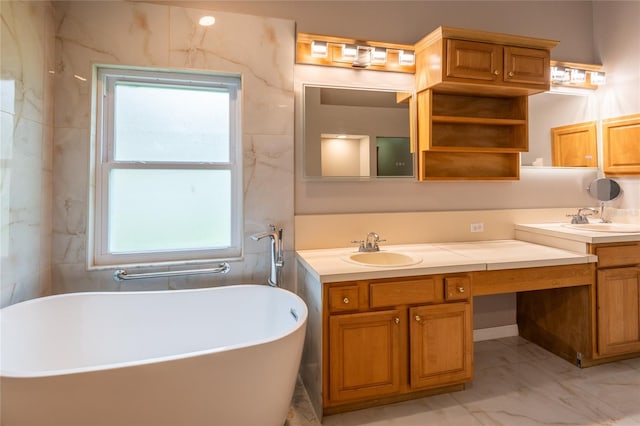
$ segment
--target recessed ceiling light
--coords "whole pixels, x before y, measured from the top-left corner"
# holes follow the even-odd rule
[[[199,23],[202,26],[210,26],[214,25],[215,21],[215,18],[212,16],[204,16],[200,18]]]

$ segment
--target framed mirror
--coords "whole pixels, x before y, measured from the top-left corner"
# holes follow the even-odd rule
[[[410,117],[410,94],[386,90],[310,85],[303,85],[303,142],[304,174],[305,178],[355,178],[360,179],[414,177],[414,163],[410,139],[411,132]]]
[[[409,94],[386,89],[361,88],[304,84],[303,89],[303,173],[305,178],[365,180],[369,179],[415,177],[413,155],[410,148],[411,121],[410,116]],[[529,152],[521,153],[521,166],[529,168],[552,167],[569,167],[554,160],[552,129],[574,128],[581,132],[584,124],[598,120],[599,112],[595,94],[591,91],[573,91],[569,92],[546,92],[529,97]],[[591,163],[572,167],[583,168],[598,168],[597,147],[596,152],[569,154],[567,156],[591,156]],[[581,146],[582,142],[572,133],[565,138],[572,151],[574,146]]]

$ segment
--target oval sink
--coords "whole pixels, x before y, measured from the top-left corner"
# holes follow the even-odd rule
[[[402,253],[383,251],[377,252],[361,252],[349,255],[344,260],[366,266],[375,266],[379,267],[390,266],[406,266],[416,264],[421,262],[422,258]]]
[[[591,223],[587,224],[564,224],[565,227],[586,231],[608,232],[619,233],[640,233],[640,225],[633,224],[619,223]]]

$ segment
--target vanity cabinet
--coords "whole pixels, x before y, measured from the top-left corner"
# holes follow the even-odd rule
[[[468,275],[442,275],[334,283],[325,284],[324,331],[324,414],[379,403],[381,399],[399,400],[422,396],[422,392],[443,388],[448,391],[451,385],[460,385],[472,379],[472,336],[471,279]]]
[[[598,256],[597,271],[597,353],[601,357],[630,354],[640,352],[640,243],[628,243],[593,244],[590,251]]]
[[[471,93],[498,96],[515,96],[528,95],[548,91],[550,87],[550,49],[557,45],[557,41],[448,27],[440,27],[416,43],[416,88],[418,92],[429,88],[455,93]]]

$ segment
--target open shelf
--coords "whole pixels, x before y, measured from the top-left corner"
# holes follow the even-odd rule
[[[420,180],[519,180],[519,153],[482,153],[460,152],[443,152],[430,151],[421,153],[422,166],[420,170]]]
[[[527,96],[501,97],[493,96],[443,93],[425,90],[417,93],[419,166],[419,180],[471,179],[496,180],[519,180],[520,152],[528,150]]]

